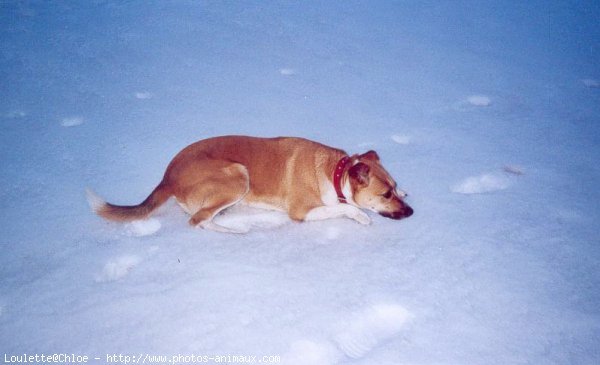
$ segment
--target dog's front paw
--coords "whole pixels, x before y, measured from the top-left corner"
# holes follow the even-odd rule
[[[364,225],[368,225],[371,223],[371,219],[370,218],[365,212],[358,210],[350,217],[359,223]]]

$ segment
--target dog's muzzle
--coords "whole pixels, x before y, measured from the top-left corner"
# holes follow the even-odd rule
[[[412,208],[410,206],[406,205],[403,209],[398,211],[392,212],[379,212],[379,214],[387,218],[389,218],[397,220],[410,217],[414,212]]]

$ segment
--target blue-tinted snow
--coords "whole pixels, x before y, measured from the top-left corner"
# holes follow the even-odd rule
[[[600,8],[595,1],[535,2],[124,2],[120,1],[52,2],[0,2],[0,221],[0,348],[5,354],[65,352],[101,357],[109,353],[281,355],[285,364],[597,364],[600,359],[600,247],[599,215],[600,101]],[[376,149],[415,209],[415,216],[399,222],[378,217],[366,228],[346,219],[295,225],[276,216],[272,228],[259,227],[246,236],[225,235],[189,228],[185,214],[170,202],[147,224],[121,225],[103,222],[89,211],[84,190],[90,186],[113,203],[138,204],[155,187],[172,155],[194,140],[222,134],[291,135],[314,139],[355,153]]]

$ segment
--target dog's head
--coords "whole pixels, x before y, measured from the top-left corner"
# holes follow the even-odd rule
[[[362,208],[368,209],[388,218],[395,219],[400,219],[408,217],[413,214],[413,209],[402,200],[408,195],[402,191],[397,189],[396,183],[381,164],[379,157],[375,151],[369,151],[361,155],[352,156],[353,164],[348,171],[349,180],[352,191],[352,197],[355,203]]]

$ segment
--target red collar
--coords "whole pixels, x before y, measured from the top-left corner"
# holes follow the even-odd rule
[[[335,188],[337,195],[339,203],[347,203],[347,200],[344,195],[342,191],[341,180],[342,182],[342,177],[345,171],[351,160],[349,156],[345,156],[338,162],[333,173],[333,184]]]

